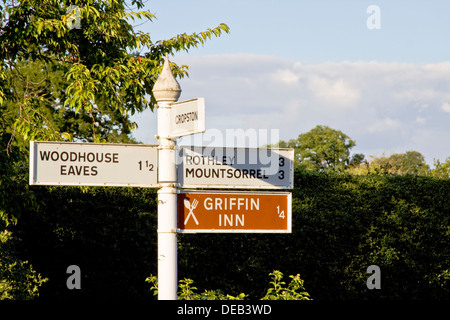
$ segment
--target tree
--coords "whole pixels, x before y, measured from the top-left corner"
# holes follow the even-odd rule
[[[287,147],[295,149],[295,167],[300,166],[308,170],[333,171],[342,171],[350,166],[356,165],[363,161],[365,155],[361,154],[356,154],[350,157],[350,149],[356,145],[355,141],[341,131],[333,129],[327,126],[318,125],[307,133],[300,134],[297,139],[292,139],[287,142],[283,141],[279,141],[279,147]]]
[[[150,93],[159,73],[164,55],[198,46],[213,36],[219,36],[224,32],[229,32],[228,26],[221,24],[216,28],[199,33],[178,35],[168,40],[152,41],[149,34],[134,30],[130,22],[142,19],[150,22],[155,16],[147,11],[138,12],[128,11],[125,0],[74,0],[73,5],[77,10],[71,11],[65,1],[51,0],[32,0],[22,1],[0,0],[0,61],[0,102],[2,112],[7,111],[12,122],[10,133],[13,138],[51,140],[72,139],[101,142],[123,134],[128,135],[135,126],[128,117],[147,108],[154,109],[155,102]],[[188,66],[171,65],[176,76],[181,77],[187,75]],[[80,28],[75,28],[69,22],[75,18],[80,19]],[[143,8],[143,0],[133,0],[130,5]],[[30,67],[37,72],[27,73]]]
[[[228,25],[223,24],[199,33],[177,35],[167,40],[152,41],[149,34],[134,30],[131,22],[141,20],[150,21],[155,17],[152,13],[144,11],[135,12],[127,4],[142,10],[145,0],[72,0],[70,8],[63,0],[0,0],[0,236],[3,231],[8,237],[0,237],[0,298],[35,297],[39,286],[45,280],[35,275],[31,266],[17,258],[14,250],[4,250],[2,246],[11,244],[11,232],[5,230],[11,224],[16,226],[21,214],[32,212],[33,208],[44,205],[42,198],[37,204],[33,191],[28,187],[28,148],[30,140],[74,140],[86,142],[134,142],[130,136],[131,130],[137,125],[129,120],[132,114],[149,109],[153,110],[155,102],[151,91],[162,68],[164,55],[202,45],[210,38],[229,31]],[[188,66],[172,64],[171,68],[177,77],[187,76]],[[72,24],[73,20],[79,20],[80,26]]]
[[[433,177],[442,178],[450,178],[450,157],[447,157],[445,161],[446,162],[441,163],[439,160],[435,160],[434,163],[434,168],[435,169],[431,170],[431,174]]]
[[[155,16],[149,12],[130,12],[125,0],[73,0],[76,11],[68,10],[67,2],[55,0],[27,0],[20,1],[0,0],[0,125],[1,143],[0,167],[22,167],[27,161],[29,140],[74,140],[86,142],[134,142],[130,135],[131,131],[136,125],[130,121],[130,116],[136,112],[154,108],[156,102],[152,96],[152,88],[161,70],[164,55],[202,45],[208,38],[230,32],[228,26],[221,24],[216,28],[199,33],[178,35],[168,40],[151,41],[149,34],[134,30],[130,22],[140,19],[151,21]],[[178,78],[187,75],[188,66],[171,65]],[[19,211],[12,213],[3,205],[0,209],[0,215],[14,220],[13,215],[19,215]],[[130,4],[141,10],[144,0],[132,0]],[[68,23],[75,16],[80,19],[79,29]],[[22,179],[8,179],[9,171],[3,169],[4,179],[17,182]],[[2,183],[2,188],[7,188],[8,183]],[[20,165],[6,164],[10,161]]]
[[[379,170],[377,171],[393,174],[393,173],[398,174],[426,175],[429,170],[429,166],[426,164],[424,156],[419,152],[415,151],[408,151],[404,153],[394,154],[388,157],[384,157],[374,158],[370,165],[371,170]]]

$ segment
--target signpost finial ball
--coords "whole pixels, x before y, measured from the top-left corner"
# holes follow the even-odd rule
[[[173,102],[177,101],[181,94],[181,88],[179,84],[175,78],[172,72],[168,58],[167,53],[166,55],[162,71],[153,87],[153,95],[157,102],[162,101],[171,101]]]

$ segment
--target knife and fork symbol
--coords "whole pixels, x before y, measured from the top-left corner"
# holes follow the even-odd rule
[[[184,222],[184,225],[186,225],[190,217],[192,216],[197,226],[199,223],[193,212],[193,211],[197,206],[199,202],[198,200],[194,199],[191,204],[189,200],[188,199],[184,199],[184,205],[189,211],[189,213]]]

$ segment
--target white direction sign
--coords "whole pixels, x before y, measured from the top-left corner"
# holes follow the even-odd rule
[[[204,98],[197,98],[171,104],[171,136],[172,138],[198,133],[205,132],[205,105]]]
[[[256,189],[293,189],[293,172],[294,150],[290,149],[252,148],[197,147],[182,147],[177,151],[177,164],[178,186],[182,188],[233,188]]]
[[[158,154],[157,146],[128,144],[71,143],[67,142],[51,142],[31,141],[30,146],[30,185],[69,185],[92,186],[122,186],[145,187],[157,187],[157,160]]]

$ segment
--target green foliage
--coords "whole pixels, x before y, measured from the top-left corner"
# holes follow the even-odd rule
[[[273,281],[269,282],[273,287],[269,288],[265,296],[260,300],[310,300],[309,295],[304,289],[304,280],[301,279],[299,273],[295,276],[290,276],[291,281],[287,287],[284,287],[286,283],[282,281],[283,275],[280,271],[274,270],[270,275]],[[225,293],[221,290],[206,290],[201,293],[197,293],[198,288],[191,285],[195,282],[191,279],[179,280],[179,287],[178,300],[243,300],[247,297],[244,293],[234,296]],[[152,275],[145,280],[148,282],[152,285],[150,289],[156,296],[158,293],[157,277]]]
[[[267,275],[276,269],[295,276],[300,269],[310,295],[316,300],[375,299],[450,299],[450,198],[450,180],[411,175],[356,175],[315,172],[296,170],[293,194],[293,221],[292,234],[179,234],[178,239],[178,267],[180,279],[195,279],[195,289],[190,281],[182,282],[184,294],[207,298],[214,297],[227,298],[226,293],[235,298],[243,291],[247,300],[260,299],[268,294]],[[49,280],[40,287],[39,299],[105,299],[122,298],[133,299],[154,298],[144,280],[151,273],[155,274],[157,269],[156,234],[156,193],[154,189],[136,188],[120,188],[32,187],[36,205],[16,209],[21,211],[17,224],[11,224],[8,229],[12,233],[15,257],[21,261],[28,261],[38,273]],[[280,275],[273,272],[268,298],[294,297],[293,289],[298,293],[304,292],[302,280],[293,277],[283,285]],[[65,284],[67,279],[66,268],[73,263],[81,267],[82,290],[68,290]],[[381,270],[381,290],[369,290],[366,285],[368,265],[377,264]],[[208,288],[221,288],[211,292]]]
[[[73,139],[98,142],[126,140],[136,124],[130,121],[130,116],[149,108],[153,110],[155,103],[152,93],[153,86],[162,68],[163,55],[203,45],[209,38],[230,32],[228,26],[223,24],[199,33],[178,35],[166,40],[152,41],[149,34],[134,30],[130,22],[150,21],[156,17],[148,11],[130,12],[124,0],[107,0],[71,1],[78,11],[70,11],[65,1],[51,0],[32,0],[22,1],[0,0],[0,111],[8,114],[12,136],[25,140],[25,146],[31,139],[50,140]],[[176,76],[181,77],[187,75],[188,66],[171,65]],[[69,22],[75,17],[80,19],[80,28],[75,28]],[[132,2],[139,10],[144,6],[143,1],[137,0]]]
[[[30,188],[28,184],[28,154],[18,147],[14,147],[7,151],[11,135],[5,133],[7,123],[0,122],[0,223],[4,222],[6,226],[17,223],[18,219],[22,212],[35,207],[37,205],[34,193]]]
[[[441,178],[450,178],[450,157],[447,157],[444,163],[442,163],[438,160],[435,160],[434,165],[434,169],[431,170],[430,175],[434,177]]]
[[[237,296],[232,296],[228,294],[224,294],[222,290],[206,290],[200,294],[196,292],[197,288],[191,285],[195,282],[191,279],[186,279],[179,280],[179,287],[178,300],[242,300],[245,298],[245,294],[242,293]],[[151,275],[150,277],[147,277],[145,281],[151,283],[150,291],[152,291],[155,296],[158,294],[158,284],[156,276]]]
[[[341,172],[350,166],[357,165],[363,161],[364,155],[360,154],[356,154],[350,157],[350,149],[356,145],[355,141],[340,131],[331,128],[327,126],[322,126],[318,125],[307,133],[300,134],[297,139],[292,139],[287,142],[283,141],[279,142],[278,146],[283,147],[294,148],[295,152],[295,166],[303,168],[307,170],[320,171],[336,171]]]
[[[253,299],[263,296],[265,291],[263,275],[274,269],[283,270],[292,274],[301,269],[302,277],[308,285],[308,293],[317,300],[374,299],[435,299],[442,300],[450,298],[449,266],[450,256],[450,181],[431,177],[408,175],[355,175],[304,171],[297,169],[294,176],[292,234],[223,234],[210,234],[180,235],[179,270],[181,276],[188,276],[196,280],[197,287],[202,288],[213,286],[228,292],[245,292],[248,298]],[[368,275],[365,270],[373,263],[381,268],[381,290],[369,290],[366,285]]]
[[[35,269],[50,280],[40,289],[40,299],[76,299],[80,298],[102,300],[115,298],[140,299],[151,296],[144,291],[144,280],[149,271],[156,270],[156,193],[154,189],[140,188],[64,187],[35,187],[35,193],[39,205],[34,209],[29,209],[23,212],[17,224],[10,229],[17,240],[16,248],[18,257],[30,261]],[[67,275],[66,270],[68,266],[75,264],[81,268],[81,290],[68,290],[66,286]]]
[[[202,45],[209,39],[230,31],[225,24],[199,33],[178,35],[168,40],[152,41],[149,34],[134,30],[130,22],[151,21],[155,16],[148,11],[130,12],[125,0],[71,0],[77,11],[70,11],[66,0],[0,0],[0,222],[12,227],[16,250],[10,254],[14,262],[0,265],[2,294],[3,298],[24,298],[36,296],[35,288],[43,282],[20,257],[29,257],[41,272],[53,280],[43,286],[44,296],[59,296],[66,291],[63,270],[74,261],[99,268],[82,268],[87,278],[82,281],[88,286],[82,294],[99,298],[96,289],[104,292],[104,297],[118,292],[112,288],[132,279],[147,262],[148,247],[142,248],[142,243],[151,246],[154,242],[148,232],[154,230],[147,225],[154,217],[154,194],[145,190],[126,191],[116,187],[103,192],[88,188],[29,188],[28,183],[28,148],[30,140],[73,140],[87,142],[114,142],[131,143],[136,142],[130,135],[136,124],[129,120],[133,114],[156,106],[151,90],[161,70],[164,55]],[[124,269],[128,266],[132,274],[119,279],[105,270],[120,262]],[[95,215],[91,215],[92,203],[102,199],[117,206],[107,206],[107,211],[96,208]],[[187,76],[188,66],[171,65],[176,77]],[[138,290],[133,285],[121,294],[135,295]],[[130,3],[140,9],[144,7],[144,1],[134,0]],[[138,262],[122,261],[133,254],[139,256]],[[135,198],[137,194],[150,197],[145,204]],[[69,21],[79,18],[81,24],[79,29]],[[136,251],[120,248],[126,244],[136,247]],[[122,212],[124,221],[113,215]],[[95,251],[106,247],[102,255]],[[22,281],[29,281],[29,288],[23,285]]]
[[[426,164],[424,156],[420,153],[416,151],[406,151],[408,152],[397,154],[393,154],[388,157],[384,157],[374,158],[371,162],[366,164],[364,173],[368,173],[371,172],[385,174],[383,173],[394,174],[404,174],[423,175],[427,175],[429,171],[429,166]]]
[[[271,274],[273,281],[269,282],[274,286],[268,289],[266,295],[260,300],[310,300],[310,295],[305,291],[304,286],[304,280],[300,279],[300,274],[295,275],[297,276],[290,275],[291,281],[286,288],[284,286],[286,283],[282,281],[283,275],[280,271],[274,270]]]
[[[14,254],[14,250],[11,244],[11,233],[6,230],[0,233],[0,300],[28,300],[33,299],[39,296],[39,287],[48,280],[37,273],[27,261],[22,261],[17,259]]]

